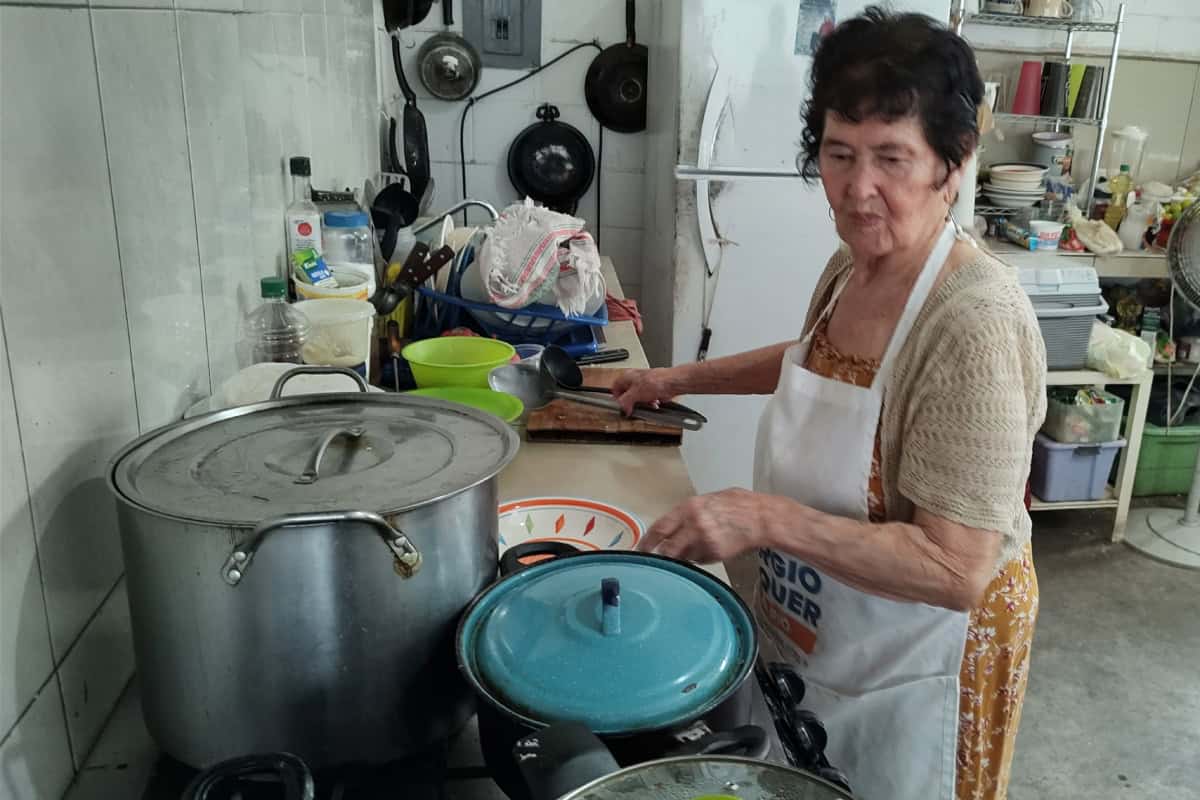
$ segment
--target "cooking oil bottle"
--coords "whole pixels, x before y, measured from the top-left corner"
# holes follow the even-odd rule
[[[1109,189],[1111,196],[1111,201],[1104,219],[1105,223],[1113,230],[1117,230],[1127,210],[1127,199],[1133,185],[1129,164],[1122,164],[1118,175],[1109,179]]]

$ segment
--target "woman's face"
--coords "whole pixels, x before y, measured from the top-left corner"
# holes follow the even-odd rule
[[[848,244],[856,257],[873,258],[918,245],[933,232],[944,218],[961,182],[961,168],[947,175],[945,164],[928,143],[916,118],[908,117],[891,122],[875,119],[851,122],[835,112],[826,112],[825,126],[819,154],[820,173],[828,201],[834,212],[838,236]]]

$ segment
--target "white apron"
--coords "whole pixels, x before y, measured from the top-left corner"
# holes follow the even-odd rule
[[[761,550],[755,608],[766,651],[797,665],[808,686],[802,707],[815,712],[828,728],[828,760],[847,774],[856,798],[863,800],[954,800],[960,669],[969,615],[920,603],[898,602],[861,592],[783,551]],[[812,333],[786,351],[779,384],[759,423],[755,463],[754,490],[789,497],[826,513],[861,520],[868,520],[868,490],[874,446],[887,382],[894,364],[955,240],[954,228],[948,223],[917,278],[870,389],[825,378],[803,368]],[[828,315],[845,284],[843,280],[821,317]]]

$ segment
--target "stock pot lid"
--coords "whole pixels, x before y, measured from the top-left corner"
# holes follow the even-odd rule
[[[535,722],[580,720],[597,733],[620,733],[679,724],[706,713],[738,686],[751,669],[756,653],[756,639],[750,614],[731,589],[703,571],[671,559],[639,553],[604,551],[546,561],[509,576],[482,596],[463,623],[470,666],[491,696],[513,711]]]
[[[253,525],[274,515],[337,510],[364,510],[387,514],[409,510],[442,499],[493,477],[514,457],[518,446],[517,434],[499,418],[459,404],[407,395],[365,394],[324,394],[296,396],[227,410],[184,421],[153,432],[132,443],[115,460],[110,475],[116,490],[131,503],[171,516],[225,525]]]

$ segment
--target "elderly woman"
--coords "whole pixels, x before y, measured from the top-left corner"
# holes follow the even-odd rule
[[[1013,270],[979,249],[949,216],[965,166],[978,142],[977,111],[984,90],[971,50],[961,39],[927,17],[871,10],[836,27],[814,56],[803,140],[803,175],[822,183],[843,248],[830,259],[815,291],[800,339],[709,362],[625,373],[613,390],[624,407],[690,393],[773,393],[759,426],[753,491],[733,489],[692,498],[652,525],[641,548],[701,562],[721,561],[758,548],[760,581],[754,605],[766,648],[798,665],[808,684],[805,706],[826,721],[831,762],[845,770],[858,796],[870,800],[1004,798],[1025,687],[1038,597],[1030,550],[1030,520],[1023,502],[1033,439],[1045,413],[1045,355],[1035,316]]]

